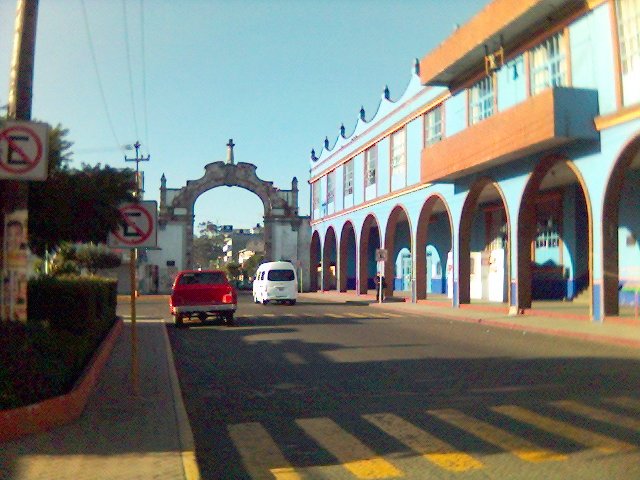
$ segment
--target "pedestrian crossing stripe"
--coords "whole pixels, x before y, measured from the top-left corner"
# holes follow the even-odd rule
[[[342,315],[329,313],[325,313],[324,316],[334,318],[345,318]]]
[[[466,415],[454,409],[444,409],[440,410],[428,410],[429,414],[437,418],[455,426],[491,444],[510,452],[522,460],[535,463],[539,462],[565,460],[566,456],[545,448],[538,446],[531,442],[485,422]]]
[[[576,443],[588,446],[594,448],[603,453],[613,453],[632,450],[636,448],[632,445],[622,441],[557,420],[536,413],[527,409],[513,405],[505,405],[503,406],[491,407],[491,410],[509,417],[518,421],[532,425],[542,430],[568,439]]]
[[[304,431],[341,462],[342,466],[360,479],[374,479],[395,478],[403,476],[402,472],[393,465],[378,455],[352,435],[344,430],[332,420],[327,418],[309,418],[307,419],[297,419],[296,422]]]
[[[640,412],[640,400],[635,399],[628,397],[620,396],[622,397],[612,397],[603,400],[607,403],[610,403],[623,408],[634,411]]]
[[[404,444],[434,464],[448,471],[461,472],[482,468],[483,464],[468,454],[455,450],[452,446],[405,420],[395,415],[382,413],[382,414],[363,415],[363,418]]]
[[[608,423],[632,430],[640,431],[640,420],[630,417],[605,410],[596,408],[575,401],[567,400],[559,401],[551,402],[552,405],[575,414],[589,418],[594,420]]]
[[[350,318],[369,318],[372,316],[370,315],[361,314],[355,313],[349,313],[347,316]]]
[[[241,457],[246,470],[254,480],[270,479],[283,480],[300,480],[300,477],[286,459],[273,439],[260,423],[254,422],[228,425],[227,429],[232,440]]]

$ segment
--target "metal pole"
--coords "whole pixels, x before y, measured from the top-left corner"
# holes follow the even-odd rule
[[[132,383],[134,395],[138,396],[139,394],[138,366],[137,343],[136,314],[136,272],[137,250],[133,247],[130,252],[130,277],[131,287],[130,291],[131,317],[131,348],[132,378]]]
[[[35,44],[38,7],[38,0],[17,0],[13,52],[11,65],[8,103],[8,118],[14,120],[31,120]],[[21,210],[28,211],[28,183],[23,181],[8,180],[0,182],[0,209],[3,217],[0,222],[2,230],[1,234],[4,239],[6,234],[4,230],[4,215]],[[2,261],[2,284],[9,275],[6,263],[6,254]],[[8,299],[3,297],[4,303],[14,301],[12,289]],[[25,291],[25,313],[28,300]],[[28,231],[24,241],[28,241]],[[24,271],[26,275],[26,267],[20,267]],[[3,316],[5,312],[3,307],[1,314]],[[20,319],[26,321],[26,317]]]

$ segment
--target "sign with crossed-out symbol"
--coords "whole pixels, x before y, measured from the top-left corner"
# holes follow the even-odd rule
[[[49,128],[47,124],[31,122],[13,122],[7,122],[0,130],[0,179],[27,180],[46,180],[48,171],[48,134]]]
[[[157,203],[154,201],[145,201],[137,203],[130,203],[122,205],[119,209],[121,220],[119,228],[110,234],[108,241],[108,246],[116,248],[153,248],[157,247]]]

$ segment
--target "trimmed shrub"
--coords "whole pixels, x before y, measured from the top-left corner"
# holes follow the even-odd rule
[[[0,409],[12,408],[33,403],[68,392],[79,377],[89,360],[116,320],[117,286],[115,281],[100,278],[74,277],[61,278],[44,277],[30,280],[28,287],[28,321],[24,323],[12,321],[0,322]]]

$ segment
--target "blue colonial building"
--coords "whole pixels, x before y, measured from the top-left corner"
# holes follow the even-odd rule
[[[388,295],[402,295],[414,301],[429,299],[450,302],[453,307],[471,303],[494,303],[517,314],[531,308],[536,301],[561,300],[585,305],[585,314],[596,321],[619,314],[620,306],[634,301],[633,289],[640,281],[640,0],[494,0],[416,64],[406,91],[394,100],[386,89],[374,115],[361,111],[353,129],[342,128],[336,140],[325,139],[322,150],[311,154],[312,238],[310,256],[312,289],[365,292],[373,288],[376,272],[383,267]],[[387,250],[386,260],[378,264],[377,249]]]

